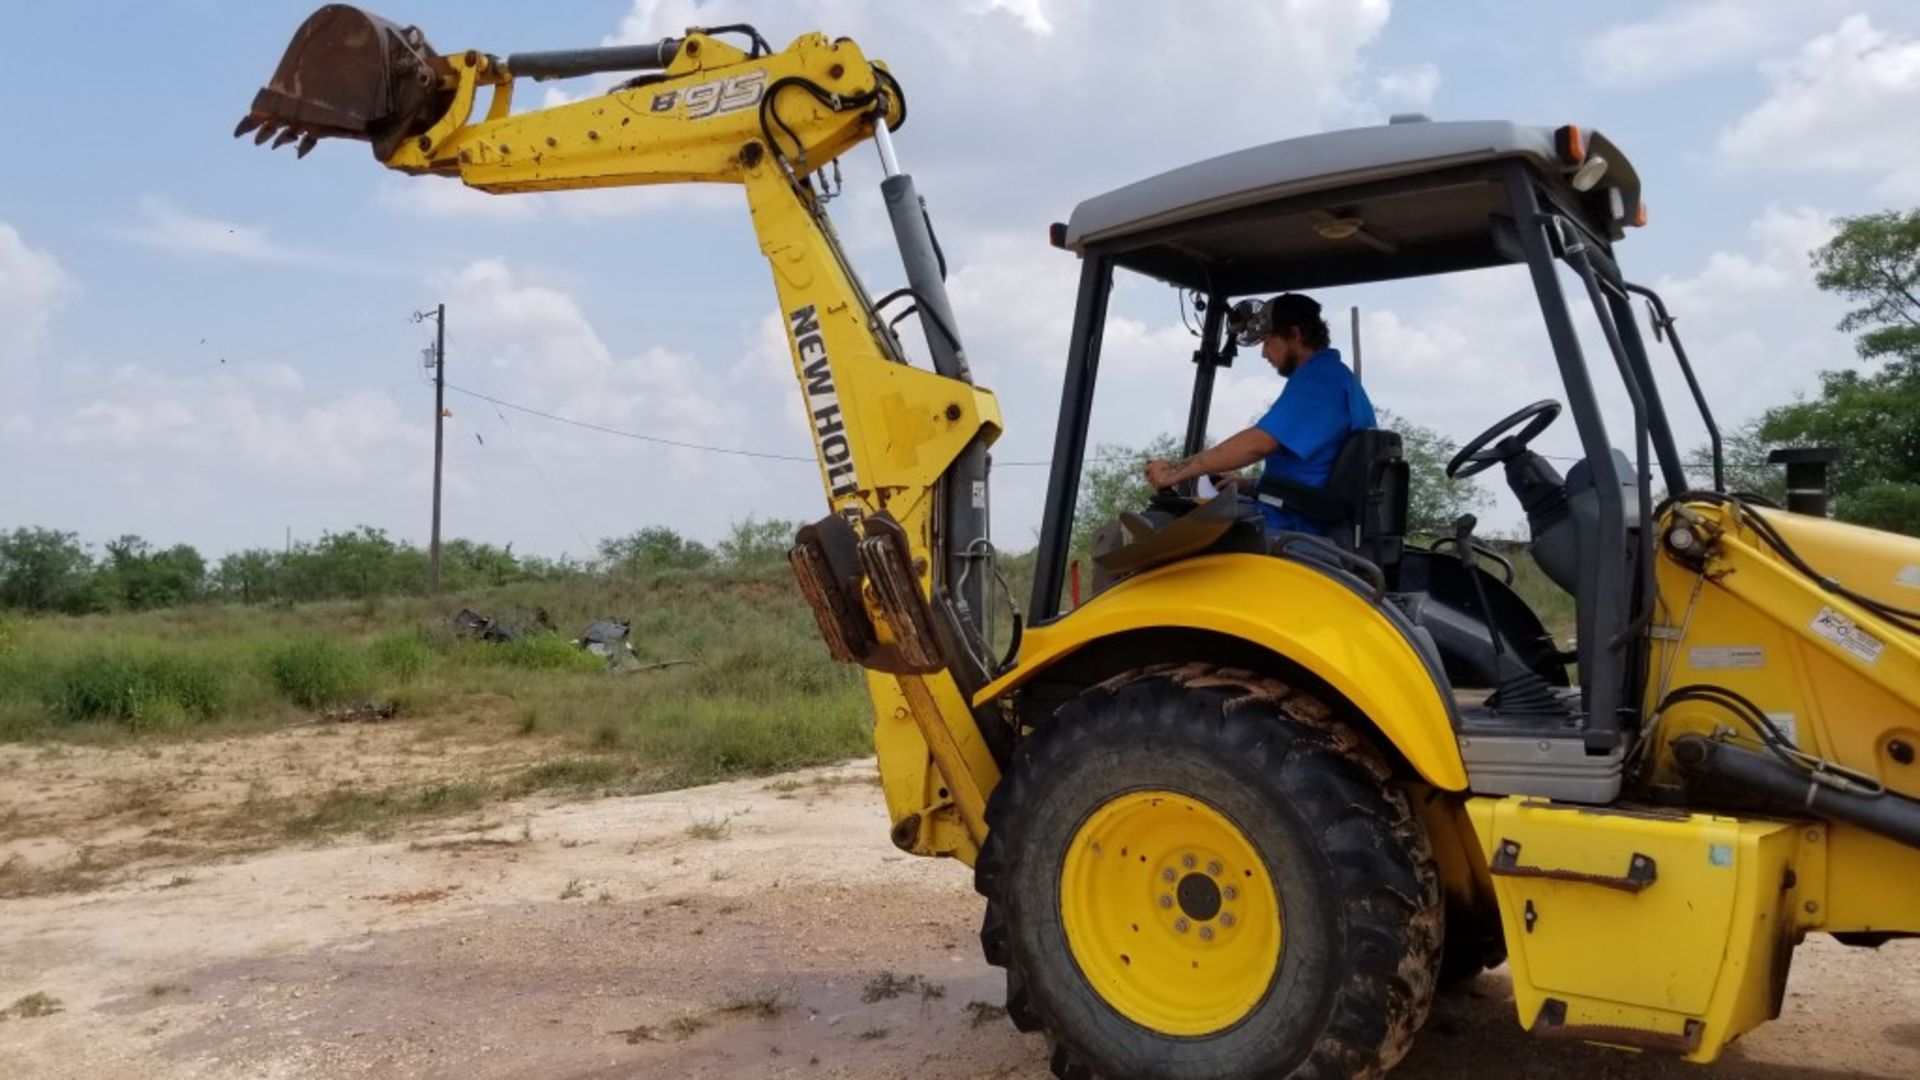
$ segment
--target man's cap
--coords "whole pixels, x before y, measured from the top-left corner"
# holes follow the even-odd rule
[[[1250,299],[1238,301],[1228,314],[1228,327],[1241,345],[1259,345],[1264,338],[1280,328],[1305,328],[1313,325],[1321,319],[1321,306],[1305,294],[1285,293],[1268,300]]]

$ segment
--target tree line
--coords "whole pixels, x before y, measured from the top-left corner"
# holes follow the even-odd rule
[[[0,608],[30,613],[82,614],[149,610],[202,602],[281,604],[425,594],[429,559],[427,550],[367,525],[281,549],[255,548],[232,552],[212,562],[190,544],[158,547],[132,534],[107,542],[96,555],[75,533],[40,527],[20,527],[0,533]],[[782,566],[796,523],[752,518],[734,524],[725,538],[710,546],[659,525],[601,543],[590,560],[516,554],[511,548],[459,538],[442,545],[442,584],[449,591],[604,574],[632,574],[673,570],[757,573]]]

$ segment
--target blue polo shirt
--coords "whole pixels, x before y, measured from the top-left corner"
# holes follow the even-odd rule
[[[1303,484],[1324,487],[1343,442],[1351,432],[1376,427],[1376,417],[1369,398],[1336,349],[1322,348],[1303,362],[1288,379],[1283,391],[1256,425],[1280,444],[1264,461],[1265,475]],[[1324,534],[1324,527],[1301,515],[1260,503],[1269,532],[1296,531]]]

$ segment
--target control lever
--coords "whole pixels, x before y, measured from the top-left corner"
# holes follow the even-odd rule
[[[1500,670],[1504,654],[1503,639],[1495,622],[1476,560],[1473,531],[1478,522],[1474,514],[1468,513],[1460,516],[1454,523],[1455,552],[1473,587],[1476,600],[1490,636],[1495,658],[1496,670]]]
[[[1565,708],[1548,684],[1534,671],[1518,659],[1509,664],[1503,636],[1497,624],[1489,602],[1482,571],[1477,563],[1473,532],[1477,520],[1473,514],[1464,514],[1453,523],[1456,555],[1472,584],[1474,595],[1491,640],[1497,684],[1489,705],[1510,716],[1531,714],[1564,717]]]

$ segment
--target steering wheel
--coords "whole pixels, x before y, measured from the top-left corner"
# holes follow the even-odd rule
[[[1450,479],[1461,479],[1474,476],[1518,456],[1532,439],[1536,437],[1558,417],[1562,407],[1558,401],[1545,399],[1526,406],[1501,420],[1462,447],[1445,466],[1445,474]],[[1501,438],[1506,432],[1524,423],[1524,427],[1516,434]]]

